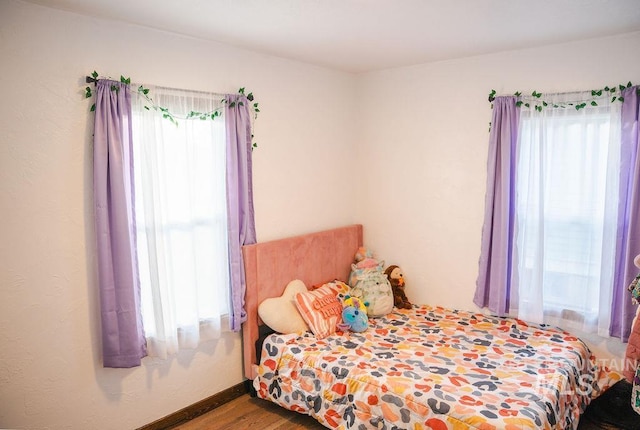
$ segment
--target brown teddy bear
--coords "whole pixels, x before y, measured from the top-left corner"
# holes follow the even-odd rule
[[[402,271],[400,267],[396,265],[391,265],[384,272],[388,279],[392,287],[393,294],[394,300],[394,304],[397,308],[402,309],[412,309],[412,304],[408,299],[405,293],[405,285],[404,276]]]

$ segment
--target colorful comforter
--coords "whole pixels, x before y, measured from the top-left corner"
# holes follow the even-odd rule
[[[577,428],[579,416],[591,399],[622,376],[608,373],[599,367],[582,341],[561,330],[544,326],[527,324],[517,319],[500,318],[435,307],[422,306],[409,310],[397,310],[387,316],[370,320],[370,328],[364,333],[338,333],[319,341],[310,333],[303,335],[272,335],[264,342],[254,386],[259,397],[270,400],[288,409],[311,415],[326,427],[336,429],[552,429]]]

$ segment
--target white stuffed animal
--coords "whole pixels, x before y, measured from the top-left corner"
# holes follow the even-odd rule
[[[363,302],[368,303],[367,314],[370,317],[380,317],[392,312],[394,303],[391,285],[385,275],[382,271],[370,269],[358,272],[355,276],[354,284],[350,292],[352,296],[360,298]]]

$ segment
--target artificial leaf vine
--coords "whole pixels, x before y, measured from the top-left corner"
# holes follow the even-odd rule
[[[172,114],[168,108],[158,105],[152,98],[149,89],[140,84],[135,90],[130,87],[131,78],[120,75],[120,82],[127,85],[128,90],[132,93],[145,99],[147,103],[143,106],[147,110],[159,111],[163,118],[168,120],[178,127],[180,120],[189,120],[193,119],[208,120],[214,120],[221,116],[221,108],[207,112],[190,111],[186,116],[179,116]],[[244,86],[238,90],[238,94],[245,96],[250,103],[249,107],[252,112],[255,120],[260,111],[258,102],[256,102],[253,93],[246,93]],[[96,85],[99,79],[99,75],[95,70],[86,79],[86,83]],[[93,98],[94,92],[90,86],[86,86],[84,94],[85,98]],[[230,108],[236,107],[236,102],[223,98],[221,103],[227,103]],[[120,87],[112,84],[111,91],[119,91]],[[95,111],[95,103],[93,103],[90,109],[91,113]],[[257,142],[252,142],[252,148],[257,148]],[[243,106],[244,102],[238,101],[237,106]],[[254,136],[251,135],[252,140]]]
[[[591,90],[591,99],[569,102],[550,102],[544,99],[542,93],[535,90],[527,97],[516,101],[516,107],[524,106],[529,108],[533,105],[534,109],[539,112],[548,107],[565,109],[568,108],[574,108],[578,111],[587,107],[587,105],[592,106],[598,106],[596,99],[606,95],[611,96],[611,103],[617,102],[624,102],[624,97],[621,95],[622,91],[633,86],[632,82],[629,81],[626,85],[620,84],[619,85],[607,86],[601,89]],[[488,99],[491,104],[493,110],[493,102],[496,97],[496,90],[492,89],[489,94]],[[518,91],[513,94],[518,98],[522,98],[522,92]],[[640,87],[638,87],[635,92],[640,96]],[[491,121],[489,124],[489,132],[491,129]]]
[[[625,98],[621,95],[622,91],[634,85],[629,81],[626,85],[620,84],[619,85],[607,86],[601,89],[591,90],[591,98],[574,102],[558,103],[554,103],[544,100],[542,93],[534,90],[531,94],[531,98],[521,99],[516,102],[517,107],[525,106],[529,109],[532,105],[536,111],[541,112],[545,108],[551,107],[556,108],[574,108],[580,110],[588,106],[598,106],[597,98],[607,95],[611,96],[611,102],[623,102]],[[492,89],[487,99],[492,103],[491,108],[496,97],[496,91]],[[518,91],[513,94],[518,98],[522,97],[522,93]],[[640,97],[640,87],[635,90]]]

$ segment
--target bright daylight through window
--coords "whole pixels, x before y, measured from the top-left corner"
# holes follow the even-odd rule
[[[519,260],[518,270],[519,318],[541,322],[561,322],[564,327],[572,327],[607,335],[611,301],[612,276],[615,253],[615,233],[619,183],[617,174],[620,152],[619,124],[610,124],[620,119],[613,110],[619,105],[578,110],[570,108],[545,109],[542,113],[522,110],[518,139],[517,194],[517,252]]]
[[[150,356],[164,357],[183,347],[195,348],[200,340],[220,336],[221,318],[229,312],[229,288],[227,230],[227,213],[225,187],[225,124],[223,116],[212,120],[179,120],[177,125],[146,109],[142,98],[133,102],[133,127],[137,244],[140,272],[143,320]],[[153,88],[155,102],[169,109],[174,115],[186,116],[190,111],[209,112],[221,108],[220,102],[205,94],[159,88]]]

